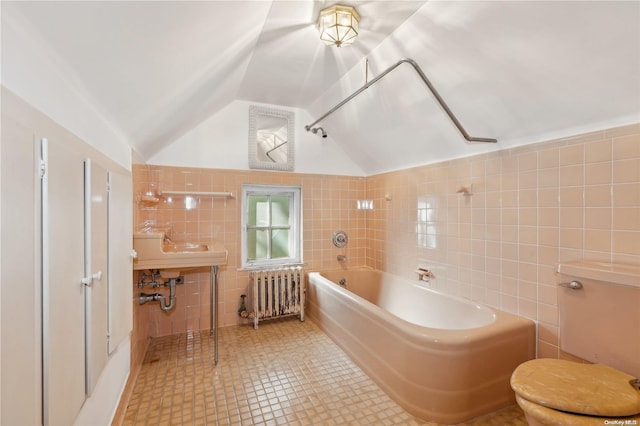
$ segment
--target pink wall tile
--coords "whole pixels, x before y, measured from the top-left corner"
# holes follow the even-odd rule
[[[225,326],[242,322],[237,313],[241,294],[247,294],[248,274],[238,270],[240,263],[240,217],[241,201],[238,197],[243,183],[302,185],[303,191],[304,260],[309,269],[331,269],[339,267],[336,258],[338,253],[347,254],[350,266],[361,266],[367,263],[367,211],[356,210],[356,200],[365,198],[365,179],[358,177],[313,175],[249,171],[236,171],[143,165],[134,167],[135,223],[138,230],[146,223],[155,226],[170,226],[171,238],[175,241],[221,241],[229,253],[227,265],[220,269],[220,325]],[[206,268],[185,273],[186,284],[177,287],[177,306],[171,313],[163,313],[155,303],[134,308],[149,313],[147,329],[152,337],[192,330],[209,328],[209,276]],[[237,195],[232,199],[223,199],[204,197],[194,197],[190,204],[185,204],[184,197],[163,198],[157,206],[145,205],[136,200],[149,188],[154,190],[201,191],[229,191]],[[345,230],[349,236],[349,244],[343,251],[335,248],[330,239],[336,230]],[[401,199],[408,200],[408,193],[401,191]],[[134,306],[136,296],[141,290],[134,286]]]
[[[613,139],[612,150],[612,159],[617,160],[621,159],[640,158],[640,134],[631,134],[631,135],[619,137]]]
[[[547,344],[558,346],[559,342],[559,332],[558,327],[546,324],[547,323],[542,323],[538,326],[539,340],[549,343]]]
[[[610,163],[612,156],[612,140],[610,139],[600,141],[588,143],[585,144],[585,163],[605,162]]]
[[[612,171],[613,171],[612,176],[614,183],[630,183],[637,182],[640,177],[640,159],[636,158],[627,158],[628,159],[617,160],[613,162]]]
[[[435,284],[439,290],[484,301],[492,306],[538,320],[542,330],[539,349],[541,356],[558,356],[557,337],[557,306],[555,265],[561,261],[584,259],[614,260],[640,264],[640,125],[633,125],[474,157],[415,168],[409,176],[408,187],[416,188],[415,198],[431,197],[445,200],[438,208],[445,213],[436,225],[447,238],[447,257],[432,257],[428,266],[448,272],[440,275]],[[411,279],[411,274],[388,265],[394,257],[390,251],[399,249],[387,242],[375,247],[369,266],[381,265]],[[393,180],[406,175],[406,170],[367,178],[367,198],[381,195],[370,186],[374,179],[377,186],[390,186]],[[467,200],[455,193],[455,189],[469,174],[462,171],[469,162],[473,165],[471,175],[474,185],[474,195]],[[413,198],[400,203],[395,203],[381,204],[390,218],[401,203],[403,209],[416,208]],[[402,225],[398,217],[393,224],[385,220],[368,223],[368,232]],[[414,175],[429,176],[431,185],[427,186],[412,181]],[[485,258],[475,247],[484,240]],[[473,206],[470,220],[466,207],[468,200]],[[480,270],[484,266],[481,278],[468,273]],[[476,280],[484,282],[485,292],[481,292]]]
[[[559,349],[557,345],[553,345],[546,342],[542,340],[539,340],[538,347],[538,355],[537,353],[538,358],[552,358],[556,359],[559,358]]]
[[[562,170],[572,170],[572,166],[581,166],[584,162],[584,145],[579,143],[574,144],[565,146],[561,146],[559,149],[559,166],[563,166]]]
[[[242,183],[279,183],[303,185],[304,203],[304,256],[309,269],[332,269],[338,267],[335,258],[339,251],[331,243],[331,235],[338,229],[346,230],[350,238],[346,253],[350,266],[369,266],[413,279],[416,266],[427,266],[438,272],[434,285],[440,291],[465,297],[539,321],[538,356],[558,357],[558,314],[555,266],[560,261],[590,259],[640,264],[640,124],[548,142],[362,178],[355,177],[147,166],[134,166],[135,195],[160,188],[179,190],[210,190],[240,192]],[[135,222],[140,227],[145,221],[159,225],[171,223],[176,241],[187,238],[220,239],[229,250],[229,264],[221,270],[221,325],[236,324],[240,295],[246,292],[247,273],[237,270],[240,264],[240,199],[199,199],[195,209],[186,211],[183,204],[161,203],[156,209],[136,201]],[[208,274],[197,273],[189,276],[195,284],[184,295],[185,299],[173,314],[135,308],[136,321],[147,321],[151,335],[160,335],[198,327],[208,329]],[[356,199],[374,199],[374,211],[357,211]],[[474,195],[468,196],[456,193],[457,189],[474,183]]]

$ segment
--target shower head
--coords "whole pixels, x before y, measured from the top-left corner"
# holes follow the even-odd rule
[[[313,134],[317,134],[319,130],[321,132],[322,138],[327,138],[327,134],[325,130],[321,127],[315,127],[317,128],[312,128],[311,130]]]

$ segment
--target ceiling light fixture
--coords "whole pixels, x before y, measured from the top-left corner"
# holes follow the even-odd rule
[[[353,43],[358,34],[358,28],[360,17],[355,8],[336,4],[320,11],[318,22],[318,27],[321,34],[320,39],[328,45],[334,45],[339,47]]]

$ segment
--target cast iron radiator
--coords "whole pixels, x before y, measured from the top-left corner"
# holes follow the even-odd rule
[[[300,267],[288,267],[275,269],[254,271],[250,273],[252,296],[254,329],[258,329],[258,321],[294,315],[299,315],[301,321],[304,321],[305,287],[304,270]]]

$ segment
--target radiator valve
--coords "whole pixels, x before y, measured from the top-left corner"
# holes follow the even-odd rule
[[[241,304],[238,310],[238,315],[244,318],[245,318],[248,316],[245,300],[247,296],[244,294],[243,294],[239,297],[241,297]]]

